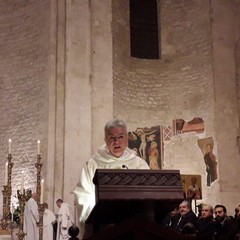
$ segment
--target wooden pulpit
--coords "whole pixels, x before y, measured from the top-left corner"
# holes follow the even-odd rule
[[[130,238],[129,239],[144,239],[141,231],[147,227],[156,233],[156,235],[158,231],[160,235],[163,230],[165,236],[170,234],[171,237],[167,238],[159,238],[159,234],[156,239],[183,239],[181,235],[175,232],[171,233],[159,224],[165,215],[177,206],[183,199],[183,193],[180,172],[177,170],[140,170],[120,169],[116,170],[110,169],[97,169],[93,181],[95,185],[96,193],[96,204],[85,223],[94,225],[95,232],[94,236],[88,239],[128,239],[125,235],[126,231],[130,234],[136,233],[140,237]],[[98,226],[107,224],[113,227],[104,232],[97,232]],[[144,224],[145,228],[141,226]],[[122,238],[119,236],[125,236]]]

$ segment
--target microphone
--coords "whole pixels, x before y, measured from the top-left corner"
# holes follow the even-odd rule
[[[125,169],[129,169],[126,165],[122,165],[122,168]]]

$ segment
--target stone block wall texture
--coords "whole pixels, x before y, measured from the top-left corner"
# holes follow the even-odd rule
[[[161,12],[159,21],[161,25],[162,59],[156,60],[147,60],[132,58],[130,57],[129,40],[129,10],[128,1],[115,1],[112,8],[117,12],[113,16],[114,67],[114,104],[115,112],[131,122],[139,122],[139,118],[145,122],[151,122],[155,123],[160,121],[163,124],[170,124],[173,119],[177,117],[184,117],[189,120],[195,116],[200,116],[207,117],[205,109],[213,110],[213,82],[211,65],[212,61],[211,36],[211,27],[209,17],[209,3],[202,1],[193,1],[186,4],[182,2],[162,1],[161,8]]]
[[[0,183],[1,187],[4,177],[4,168],[7,156],[8,138],[12,138],[12,160],[14,164],[12,182],[13,183],[12,190],[13,196],[16,195],[16,190],[21,188],[22,171],[24,171],[24,176],[25,187],[36,190],[36,168],[34,165],[36,161],[37,151],[37,140],[40,139],[42,143],[42,152],[43,158],[46,162],[47,140],[48,112],[48,70],[49,40],[49,1],[44,0],[42,1],[1,1],[0,6],[0,20],[1,24],[0,39],[0,47],[1,51],[0,68],[1,75],[0,80],[0,152],[1,172]],[[2,191],[0,194],[0,203],[2,203]],[[12,201],[17,202],[16,198],[12,196]]]
[[[217,126],[219,116],[226,111],[223,104],[219,103],[230,96],[229,102],[232,109],[236,109],[237,105],[235,93],[236,88],[224,87],[224,82],[215,82],[216,76],[216,71],[220,71],[222,77],[226,68],[225,78],[230,78],[229,68],[235,64],[234,59],[227,56],[234,54],[234,46],[240,33],[239,26],[236,26],[238,16],[236,8],[239,8],[239,3],[226,1],[211,2],[203,1],[161,1],[160,8],[159,22],[161,26],[161,45],[162,57],[158,60],[145,60],[130,57],[129,20],[129,2],[125,1],[113,1],[113,65],[114,73],[113,77],[114,85],[114,114],[126,120],[132,130],[138,127],[148,127],[156,125],[171,126],[173,119],[182,118],[187,121],[197,117],[203,118],[205,125],[205,130],[203,134],[197,134],[191,133],[175,137],[169,142],[165,142],[164,149],[164,159],[163,168],[179,169],[184,174],[201,174],[203,186],[203,200],[213,205],[219,202],[231,206],[229,210],[233,212],[233,206],[239,200],[229,201],[231,195],[239,183],[237,176],[239,169],[237,162],[239,159],[235,139],[238,134],[238,112],[230,110],[230,118],[224,117],[224,127],[221,132]],[[210,188],[206,186],[206,172],[202,153],[197,144],[197,139],[213,137],[214,141],[214,152],[218,160],[219,179]],[[215,62],[221,60],[222,67],[216,68]],[[222,90],[217,92],[215,84],[221,84]],[[236,83],[235,78],[228,83],[233,87]],[[232,162],[229,167],[227,156],[231,156]],[[231,131],[225,132],[224,129],[235,128]],[[234,169],[233,164],[236,169],[232,175],[230,169]],[[236,74],[233,66],[230,73]],[[228,41],[230,35],[236,35]],[[220,48],[219,42],[225,42]],[[223,96],[221,91],[227,91]],[[219,142],[221,149],[217,148]],[[221,27],[221,21],[225,22]],[[227,166],[228,172],[224,171]],[[224,31],[221,30],[224,24]],[[229,196],[228,201],[225,196]],[[214,54],[214,51],[220,54]]]
[[[237,92],[237,75],[238,69],[236,56],[237,52],[237,44],[239,41],[240,34],[239,30],[240,28],[239,19],[240,5],[239,1],[212,1],[212,11],[213,59],[215,90],[215,116],[216,120],[215,125],[217,139],[219,160],[219,182],[220,186],[221,202],[231,206],[238,205],[235,203],[239,202],[239,179],[238,175],[240,174],[239,163],[239,144],[237,145],[237,139],[239,135],[239,118]],[[233,210],[233,207],[229,210]]]

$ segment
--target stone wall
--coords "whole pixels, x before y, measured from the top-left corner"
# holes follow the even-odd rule
[[[114,57],[113,61],[114,73],[114,114],[126,120],[132,130],[138,127],[150,127],[156,125],[168,126],[172,127],[172,121],[177,118],[181,118],[187,121],[191,120],[195,117],[202,117],[206,126],[202,134],[191,133],[174,136],[173,127],[171,141],[164,141],[164,157],[163,168],[180,169],[182,174],[200,174],[202,178],[203,200],[211,204],[222,203],[229,207],[229,211],[233,213],[234,207],[238,201],[235,196],[235,192],[229,189],[239,189],[236,175],[240,172],[238,166],[239,156],[236,145],[236,135],[238,135],[238,104],[235,90],[236,84],[235,74],[234,49],[240,34],[237,23],[239,3],[222,1],[215,2],[197,1],[186,2],[166,1],[161,1],[159,21],[161,25],[161,42],[162,58],[158,60],[144,60],[130,57],[129,20],[129,6],[127,1],[113,1],[113,41]],[[206,187],[206,167],[204,162],[203,153],[199,147],[198,140],[213,137],[214,143],[214,150],[218,163],[218,179],[210,187]],[[226,162],[229,157],[233,160],[226,167]],[[230,169],[235,169],[234,173],[229,177]],[[218,120],[223,118],[224,126],[220,127],[221,121]],[[221,67],[215,64],[221,63]]]
[[[227,2],[223,1],[217,2],[212,0],[213,49],[213,58],[214,78],[215,82],[214,86],[215,94],[215,115],[216,119],[215,126],[216,136],[218,145],[219,165],[219,178],[221,202],[228,206],[235,206],[239,201],[239,179],[238,175],[240,174],[239,163],[239,149],[237,145],[237,136],[239,136],[239,105],[237,95],[237,72],[240,70],[236,60],[238,57],[237,46],[240,36],[240,26],[239,22],[240,3],[237,1]],[[234,211],[229,207],[229,211]]]
[[[0,86],[0,137],[1,185],[4,178],[4,168],[7,156],[8,139],[12,138],[12,153],[14,166],[12,179],[13,185],[13,195],[16,195],[16,190],[20,188],[21,183],[20,179],[23,171],[25,176],[25,188],[31,188],[36,192],[36,169],[34,165],[36,161],[37,151],[37,140],[40,139],[45,147],[41,149],[44,162],[46,159],[47,152],[48,108],[48,80],[49,66],[48,62],[49,56],[49,26],[48,22],[49,18],[49,1],[44,0],[42,1],[2,1],[0,5],[0,13],[1,29],[0,36],[1,54],[0,67],[1,71]],[[2,204],[2,191],[0,194],[0,201]],[[12,201],[16,202],[17,200],[14,196]]]
[[[215,204],[216,202],[226,204],[230,211],[239,203],[239,163],[239,155],[237,141],[239,134],[239,106],[236,88],[236,76],[239,70],[239,47],[235,48],[240,34],[239,3],[235,1],[177,1],[171,0],[161,1],[159,21],[161,25],[161,45],[162,55],[160,60],[144,60],[130,57],[129,28],[129,9],[128,0],[111,1],[107,0],[100,4],[98,0],[65,1],[57,0],[44,0],[40,1],[2,1],[0,5],[0,15],[2,30],[0,34],[1,55],[0,66],[1,70],[0,87],[0,142],[1,172],[0,179],[4,179],[4,167],[6,163],[8,139],[12,138],[14,168],[13,183],[13,195],[20,186],[21,171],[24,169],[26,186],[34,189],[36,180],[34,163],[36,159],[37,139],[41,140],[41,151],[44,161],[43,176],[46,180],[45,198],[51,209],[56,208],[54,201],[60,197],[73,205],[72,191],[79,178],[80,172],[85,162],[103,141],[103,124],[114,115],[123,119],[129,124],[129,130],[133,130],[137,127],[150,127],[156,125],[169,126],[172,132],[170,140],[164,142],[164,155],[163,168],[180,169],[182,174],[198,174],[202,175],[203,191],[203,201]],[[214,141],[214,153],[217,157],[219,178],[210,187],[206,187],[206,170],[202,152],[198,145],[198,139],[212,137]],[[188,122],[195,117],[202,117],[206,126],[204,132],[199,134],[193,132],[176,135],[173,126],[173,120],[181,118]]]

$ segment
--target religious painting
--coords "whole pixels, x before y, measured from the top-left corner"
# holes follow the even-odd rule
[[[174,122],[175,129],[175,133],[176,135],[191,132],[201,133],[203,132],[205,127],[204,128],[204,123],[203,119],[198,117],[194,117],[191,121],[187,122],[183,119],[176,119]]]
[[[217,180],[218,176],[217,169],[217,159],[213,151],[214,149],[214,142],[213,137],[207,137],[209,138],[199,139],[198,141],[198,145],[203,155],[203,159],[206,167],[206,184],[209,188],[213,182]]]
[[[182,187],[183,187],[184,195],[185,199],[194,200],[192,199],[199,200],[197,199],[202,199],[202,188],[201,179],[201,175],[181,175]]]
[[[138,128],[134,131],[132,131],[128,132],[129,144],[129,148],[135,150],[138,156],[146,160],[151,169],[161,169],[162,163],[162,161],[161,163],[163,153],[162,148],[163,143],[162,139],[161,128],[160,126],[156,126],[148,128],[146,127],[142,128]]]

